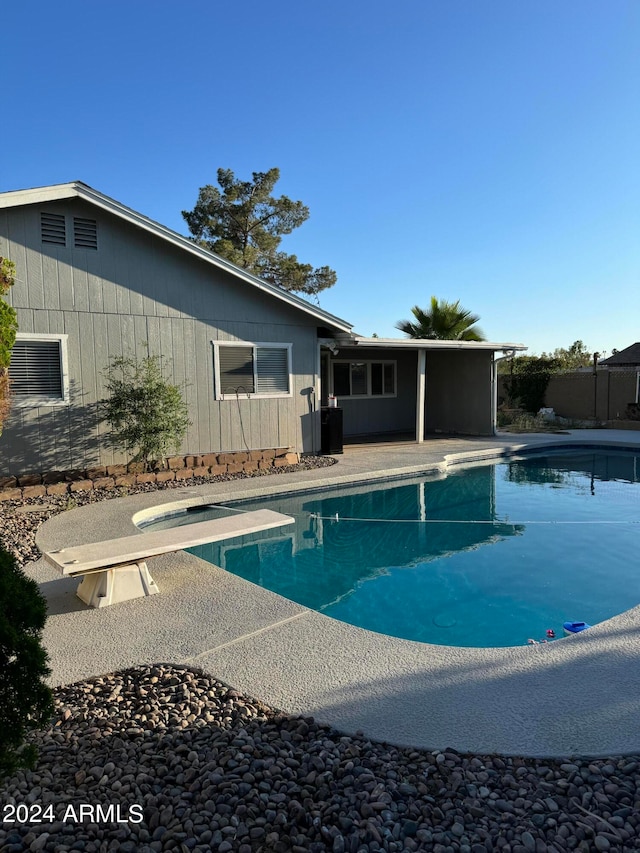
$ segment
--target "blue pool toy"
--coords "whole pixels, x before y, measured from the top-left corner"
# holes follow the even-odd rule
[[[591,627],[589,624],[583,621],[567,621],[563,623],[563,628],[565,635],[569,635],[579,633],[586,629]]]

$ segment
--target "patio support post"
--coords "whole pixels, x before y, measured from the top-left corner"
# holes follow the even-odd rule
[[[420,443],[424,441],[425,413],[426,372],[426,350],[420,348],[417,352],[417,378],[416,401],[416,441]]]
[[[497,416],[498,394],[498,363],[506,359],[513,359],[515,352],[514,350],[506,350],[505,355],[496,358],[495,351],[492,355],[491,376],[491,415],[492,433],[494,436],[497,432]]]
[[[494,352],[493,355],[491,369],[491,435],[497,435],[497,416],[498,394],[498,361],[502,359],[496,359]]]

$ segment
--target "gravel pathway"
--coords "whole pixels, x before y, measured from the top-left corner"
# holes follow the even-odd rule
[[[573,761],[464,756],[452,750],[426,753],[344,736],[307,718],[285,716],[197,671],[165,664],[132,669],[56,690],[56,716],[50,729],[36,738],[42,756],[35,771],[20,774],[8,782],[2,801],[6,804],[36,804],[50,811],[47,822],[21,825],[1,824],[0,849],[4,853],[16,851],[179,851],[183,853],[274,851],[281,853],[397,851],[540,853],[547,851],[619,851],[640,850],[640,815],[637,810],[638,761],[628,757],[619,760]]]
[[[274,851],[281,853],[368,853],[372,851],[432,851],[436,853],[545,853],[640,850],[640,758],[632,756],[594,760],[549,760],[463,755],[451,750],[428,752],[393,747],[357,736],[347,737],[308,718],[288,717],[194,669],[159,664],[104,676],[55,690],[55,715],[50,728],[33,737],[41,753],[37,768],[0,783],[0,853],[27,851],[121,851],[127,853],[173,850],[182,853]],[[47,498],[0,505],[3,544],[24,563],[39,557],[33,536],[41,521],[69,507],[66,499]],[[97,500],[95,494],[76,497],[73,506]],[[316,466],[313,460],[283,471]],[[158,486],[141,486],[135,491],[148,491]]]

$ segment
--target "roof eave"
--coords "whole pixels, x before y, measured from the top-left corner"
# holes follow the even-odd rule
[[[317,308],[300,297],[268,283],[194,243],[187,238],[79,181],[67,183],[0,194],[0,208],[4,208],[62,200],[76,197],[87,201],[104,210],[122,218],[143,229],[154,234],[205,261],[241,279],[275,298],[312,316],[326,326],[335,328],[338,332],[351,333],[352,324],[321,309]]]
[[[480,350],[497,352],[498,351],[523,351],[529,349],[526,345],[519,343],[504,343],[500,342],[417,339],[369,338],[357,335],[344,338],[338,338],[338,344],[345,347],[350,346],[360,346],[376,348],[385,348],[439,350]]]
[[[67,183],[5,192],[0,194],[0,209],[32,204],[41,203],[71,198],[80,194],[80,187],[90,188],[78,181]]]

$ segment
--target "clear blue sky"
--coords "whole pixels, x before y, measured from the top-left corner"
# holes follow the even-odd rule
[[[393,327],[416,304],[427,305],[431,295],[456,300],[476,313],[489,340],[525,343],[535,353],[583,340],[589,349],[610,352],[640,340],[640,3],[636,0],[362,0],[247,0],[237,4],[197,0],[115,0],[96,2],[7,2],[2,12],[2,138],[0,144],[0,191],[79,179],[183,234],[188,231],[179,211],[194,207],[199,187],[215,181],[217,167],[232,168],[240,178],[278,165],[282,176],[275,190],[305,202],[312,212],[307,224],[283,241],[282,248],[317,266],[327,264],[338,271],[338,285],[320,296],[321,307],[352,322],[362,335],[401,336]]]

